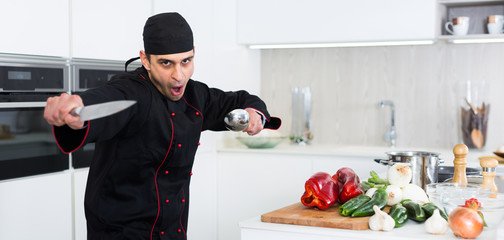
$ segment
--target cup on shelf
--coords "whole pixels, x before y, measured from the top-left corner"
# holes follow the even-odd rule
[[[491,34],[500,34],[504,32],[504,15],[491,15],[489,16],[488,17],[488,21],[487,25],[488,33]]]
[[[469,27],[469,24],[470,18],[465,16],[462,16],[454,18],[453,19],[445,24],[445,28],[447,32],[453,35],[461,36],[463,35],[467,35]]]

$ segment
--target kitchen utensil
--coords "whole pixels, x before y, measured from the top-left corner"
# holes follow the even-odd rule
[[[391,166],[397,163],[408,163],[412,171],[412,183],[417,185],[425,189],[426,185],[430,183],[434,183],[438,182],[438,166],[445,161],[439,158],[439,153],[428,152],[414,151],[403,151],[401,152],[387,152],[388,159],[375,159],[376,162],[385,165]]]
[[[493,152],[494,154],[502,158],[504,158],[504,152]]]
[[[468,148],[466,145],[462,144],[457,144],[453,149],[453,153],[455,156],[453,163],[454,163],[454,170],[453,183],[466,184],[467,184],[466,170],[467,160],[466,162],[466,157],[468,153]]]
[[[310,208],[305,206],[301,203],[296,203],[280,209],[261,215],[261,221],[264,222],[278,223],[309,226],[356,230],[368,230],[368,223],[371,216],[367,217],[356,217],[354,218],[344,217],[339,214],[338,209],[339,205],[337,204],[327,209],[322,211],[315,208]],[[389,207],[387,207],[383,210],[388,213]]]
[[[226,114],[226,115],[224,119],[225,127],[230,130],[233,131],[242,131],[247,128],[247,127],[249,123],[249,117],[250,117],[247,111],[243,109],[235,109]]]
[[[97,104],[74,108],[71,112],[72,115],[80,115],[79,121],[84,121],[91,120],[108,116],[114,114],[123,110],[131,106],[136,103],[136,101],[128,100],[122,100],[118,101],[114,101]]]
[[[477,125],[477,121],[474,121],[475,126],[473,126],[473,128],[471,132],[471,137],[472,141],[477,148],[480,149],[483,147],[484,137],[482,133],[479,129]],[[477,114],[481,114],[484,112],[478,108],[477,109],[469,102],[467,98],[465,98],[466,103],[468,104],[471,110],[474,117],[477,117]],[[484,108],[484,104],[483,102],[483,106]]]
[[[471,138],[474,144],[478,149],[482,149],[483,147],[484,137],[482,132],[478,129],[474,128],[471,132]]]
[[[497,185],[495,183],[496,169],[499,163],[498,162],[495,158],[485,157],[481,157],[479,158],[480,162],[480,165],[482,169],[483,183],[481,184],[489,188],[490,188],[493,193],[497,193],[498,191]],[[491,195],[494,196],[496,195]]]

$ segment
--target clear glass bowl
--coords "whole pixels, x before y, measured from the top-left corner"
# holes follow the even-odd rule
[[[429,197],[430,201],[437,205],[437,206],[441,208],[449,215],[451,211],[461,205],[464,205],[466,200],[468,200],[471,198],[475,198],[479,200],[481,198],[489,197],[491,192],[490,189],[481,186],[481,184],[467,183],[469,184],[447,183],[431,183],[426,186],[426,192]]]
[[[492,193],[490,189],[481,185],[482,184],[469,183],[465,185],[456,183],[433,183],[427,185],[426,190],[430,200],[432,202],[445,211],[448,215],[457,207],[465,205],[465,201],[475,197],[481,204],[481,208],[478,210],[483,213],[485,221],[488,225],[485,229],[492,231],[497,229],[504,219],[504,193]]]

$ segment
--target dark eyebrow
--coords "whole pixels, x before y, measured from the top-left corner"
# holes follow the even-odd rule
[[[194,59],[192,58],[195,56],[191,56],[189,57],[188,57],[184,59],[183,60],[183,61],[188,60]]]
[[[159,63],[168,62],[173,64],[175,62],[172,60],[164,58],[161,58],[156,61]],[[188,57],[183,59],[182,61],[190,60],[193,59],[194,56],[190,56]]]
[[[173,61],[168,59],[162,58],[161,58],[157,60],[158,63],[169,62],[169,63],[173,63]]]

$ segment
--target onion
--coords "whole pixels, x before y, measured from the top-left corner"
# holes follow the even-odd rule
[[[390,185],[385,189],[388,195],[388,199],[387,204],[389,206],[391,206],[395,204],[400,202],[403,199],[402,192],[401,188],[395,185]]]
[[[466,238],[475,238],[480,235],[483,230],[484,224],[482,219],[478,213],[474,210],[469,208],[463,207],[459,207],[452,211],[449,216],[448,221],[449,226],[453,232],[457,237]]]
[[[429,202],[429,199],[427,195],[423,189],[419,186],[415,184],[408,184],[402,188],[402,198],[405,199],[409,199],[417,203],[422,204]]]
[[[366,195],[370,197],[371,198],[372,198],[377,189],[378,188],[370,188],[366,193]]]
[[[387,173],[387,179],[391,185],[395,185],[399,187],[403,187],[410,183],[412,179],[412,171],[408,164],[404,163],[397,163],[392,166],[389,169]]]

